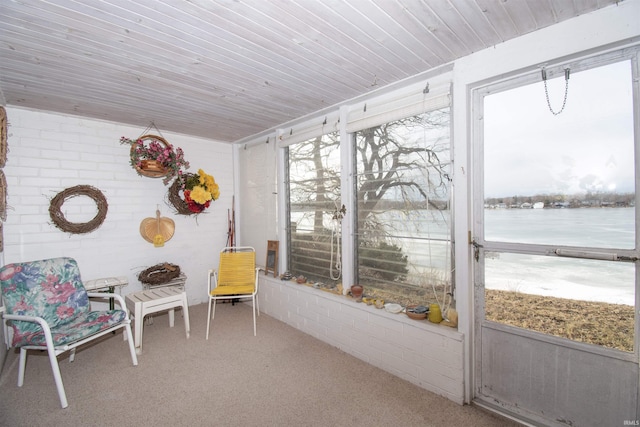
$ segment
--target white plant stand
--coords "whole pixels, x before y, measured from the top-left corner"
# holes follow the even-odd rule
[[[132,293],[126,296],[125,300],[127,308],[134,318],[134,341],[137,355],[142,354],[142,340],[144,317],[151,314],[163,311],[169,310],[169,319],[170,327],[174,327],[174,323],[175,317],[174,312],[176,307],[182,307],[185,326],[186,337],[189,338],[190,334],[190,330],[188,306],[187,296],[183,286],[169,286],[165,287]]]

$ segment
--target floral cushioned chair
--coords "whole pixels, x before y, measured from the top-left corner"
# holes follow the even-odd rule
[[[18,387],[23,385],[27,350],[47,350],[62,408],[68,407],[57,359],[58,354],[70,351],[70,362],[74,361],[75,349],[81,345],[120,328],[125,329],[133,365],[138,365],[127,311],[123,309],[103,311],[91,311],[89,297],[106,298],[115,298],[121,308],[125,307],[123,298],[119,295],[111,293],[88,293],[82,283],[78,266],[74,259],[62,257],[30,262],[8,264],[0,269],[0,284],[2,300],[5,312],[3,317],[10,328],[8,340],[11,346],[20,348],[20,353]]]

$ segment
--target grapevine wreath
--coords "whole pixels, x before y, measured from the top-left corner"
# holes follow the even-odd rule
[[[102,224],[106,217],[108,208],[108,204],[104,195],[100,190],[88,185],[80,185],[68,188],[57,194],[51,201],[49,209],[50,216],[53,222],[60,230],[74,234],[81,234],[90,232],[96,229]],[[69,199],[78,196],[86,196],[92,199],[96,203],[97,213],[93,219],[85,223],[73,223],[67,220],[61,210],[62,205]]]
[[[158,264],[141,271],[138,275],[138,280],[142,283],[149,285],[157,285],[166,283],[174,279],[180,275],[180,267],[176,265],[165,262],[165,263]]]

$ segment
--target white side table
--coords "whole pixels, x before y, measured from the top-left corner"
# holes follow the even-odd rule
[[[88,280],[89,281],[83,281],[83,284],[87,292],[98,291],[103,290],[107,290],[111,293],[114,293],[116,287],[120,288],[119,293],[121,294],[122,287],[127,286],[128,284],[128,280],[126,276],[119,276],[117,277],[111,277]],[[109,309],[112,310],[114,309],[114,301],[112,297],[109,301]]]
[[[137,355],[142,353],[142,347],[143,321],[145,316],[162,311],[169,310],[169,319],[170,327],[174,327],[174,311],[176,307],[182,307],[185,326],[186,337],[189,338],[190,334],[190,330],[188,306],[187,296],[184,287],[176,286],[169,286],[156,289],[139,291],[126,296],[125,301],[127,308],[135,319],[134,326],[134,341]]]

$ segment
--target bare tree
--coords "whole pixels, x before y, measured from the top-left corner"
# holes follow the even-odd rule
[[[384,235],[390,231],[385,223],[380,221],[378,212],[389,210],[448,209],[449,167],[449,146],[448,141],[449,111],[446,109],[400,120],[356,132],[355,148],[358,154],[357,205],[358,215],[357,226],[362,238],[371,242],[384,240]],[[297,145],[289,151],[289,164],[295,176],[307,178],[296,180],[296,186],[291,191],[290,201],[293,210],[307,210],[313,213],[313,234],[316,242],[324,240],[327,233],[324,221],[335,208],[334,201],[339,200],[340,190],[339,161],[339,135],[335,133],[315,138]]]
[[[425,133],[449,127],[449,112],[436,111],[431,113],[396,121],[361,131],[356,134],[356,149],[358,153],[358,230],[382,230],[376,216],[375,211],[392,209],[409,210],[422,207],[437,210],[448,208],[448,203],[442,203],[443,199],[448,200],[449,176],[449,161],[440,158],[440,151],[449,152],[448,131],[444,136],[446,144],[427,144],[422,139]],[[391,191],[395,191],[400,195],[401,201],[397,201],[398,197],[386,197]],[[412,134],[418,141],[408,141],[405,137]],[[416,171],[422,172],[417,176]]]

